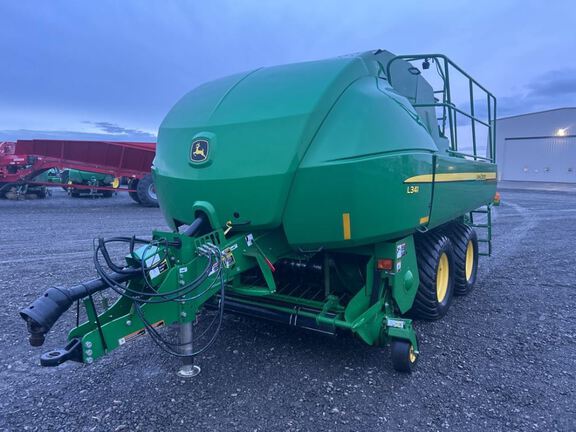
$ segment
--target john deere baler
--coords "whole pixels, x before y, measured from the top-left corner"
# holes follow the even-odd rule
[[[474,285],[480,251],[473,216],[481,211],[489,215],[489,205],[495,192],[494,136],[495,98],[443,55],[399,56],[380,50],[319,61],[258,69],[209,82],[186,94],[169,113],[160,128],[152,173],[161,209],[172,232],[154,232],[151,240],[129,237],[98,240],[94,258],[98,278],[68,289],[52,288],[20,313],[29,326],[31,344],[40,346],[52,325],[76,300],[84,300],[88,319],[70,332],[66,348],[45,353],[41,363],[53,366],[69,359],[89,363],[146,332],[165,350],[186,359],[182,374],[194,375],[191,359],[213,343],[225,312],[247,315],[330,334],[348,331],[370,345],[390,344],[393,365],[399,371],[412,371],[420,351],[411,319],[438,319],[447,312],[454,294],[467,294]],[[470,85],[470,107],[459,107],[451,100],[449,73],[460,72]],[[115,290],[119,300],[107,309],[98,312],[91,295],[103,290]],[[194,337],[196,317],[206,309],[215,311],[201,342]],[[432,63],[441,80],[441,90],[435,90],[423,77],[417,62],[427,71]],[[462,119],[469,121],[472,138],[467,148],[457,148]],[[122,242],[128,250],[124,264],[112,260],[108,245]],[[162,327],[180,325],[179,341],[168,340]],[[486,119],[477,115],[476,99],[481,97]],[[486,128],[487,143],[477,140],[481,126]]]

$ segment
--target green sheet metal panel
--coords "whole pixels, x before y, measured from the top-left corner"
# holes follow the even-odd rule
[[[72,169],[67,169],[68,173],[67,180],[79,184],[93,182],[97,182],[100,184],[109,184],[113,182],[114,176],[110,174],[101,173],[97,173]]]
[[[195,200],[209,201],[215,208],[221,220],[233,219],[237,213],[243,221],[251,221],[251,229],[271,228],[279,225],[292,178],[312,138],[329,110],[345,88],[354,80],[368,73],[362,61],[356,58],[339,58],[328,60],[268,68],[222,81],[217,85],[202,87],[190,93],[170,112],[160,128],[157,150],[153,171],[160,204],[170,224],[175,220],[189,224],[194,218],[192,207]],[[199,138],[208,141],[210,155],[204,163],[196,164],[190,160],[191,144]]]
[[[466,213],[490,202],[496,193],[496,165],[491,163],[471,160],[439,154],[436,158],[436,168],[434,178],[434,195],[429,227],[432,228],[461,216]]]
[[[339,247],[359,245],[401,236],[420,224],[420,219],[428,216],[431,197],[431,184],[411,189],[403,183],[405,178],[423,173],[432,173],[432,154],[437,149],[426,129],[418,122],[416,113],[404,98],[391,92],[385,81],[368,76],[354,82],[339,99],[324,122],[297,171],[284,215],[284,227],[290,244],[304,246],[323,245],[327,247]],[[343,214],[349,214],[350,238],[345,238]]]
[[[393,55],[387,52],[367,52],[333,59],[266,68],[221,79],[190,92],[170,112],[161,126],[153,172],[161,207],[169,224],[190,223],[195,217],[196,202],[208,203],[222,224],[229,220],[241,224],[236,229],[257,230],[283,227],[292,246],[340,248],[363,245],[407,235],[420,226],[436,226],[489,202],[495,190],[495,183],[482,178],[453,182],[434,182],[433,155],[438,155],[436,173],[494,172],[496,166],[449,156],[444,149],[438,151],[438,135],[430,133],[431,123],[422,119],[406,97],[390,86],[383,73],[383,66]],[[395,65],[399,73],[396,80],[406,94],[423,79],[411,73],[408,62]],[[420,96],[431,97],[429,90]]]

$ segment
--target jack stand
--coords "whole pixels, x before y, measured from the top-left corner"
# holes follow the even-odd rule
[[[193,322],[191,321],[186,323],[180,324],[179,333],[179,342],[182,355],[183,354],[193,354]],[[200,367],[194,364],[194,356],[183,357],[183,364],[177,373],[178,376],[185,378],[192,378],[199,374],[201,370]]]

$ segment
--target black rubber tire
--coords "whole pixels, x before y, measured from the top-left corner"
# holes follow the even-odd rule
[[[454,290],[454,267],[453,248],[450,239],[440,231],[433,231],[415,236],[416,251],[420,282],[411,311],[411,315],[416,318],[426,320],[436,320],[441,318],[447,313],[452,301]],[[440,259],[443,254],[446,254],[448,265],[448,278],[446,290],[442,301],[439,301],[437,291],[437,276]]]
[[[136,188],[138,196],[141,205],[147,207],[158,207],[158,201],[153,190],[153,182],[151,174],[147,174],[139,180]]]
[[[137,179],[131,179],[128,184],[128,188],[133,190],[137,190],[137,188],[139,180]],[[138,195],[137,191],[135,192],[129,192],[129,195],[132,200],[139,204],[140,204],[140,199]]]
[[[64,184],[68,184],[69,176],[69,171],[67,170],[65,170],[61,172],[60,177],[60,183]],[[69,188],[65,186],[63,186],[62,189],[67,192],[68,192]]]
[[[411,353],[412,344],[409,341],[401,339],[392,339],[390,346],[392,365],[396,371],[404,373],[411,373],[417,365],[418,359],[418,355],[412,351],[413,359]]]
[[[467,295],[474,287],[476,280],[479,259],[478,250],[478,242],[477,235],[474,229],[467,225],[459,222],[455,222],[450,224],[443,230],[452,242],[454,255],[454,294],[460,296]],[[466,263],[468,244],[472,243],[473,257],[473,262],[470,277],[467,277],[466,270]]]
[[[47,197],[48,193],[48,191],[46,187],[44,186],[42,187],[40,187],[37,191],[33,192],[36,196],[36,197],[40,199],[44,199]]]
[[[11,186],[16,184],[6,183],[0,183],[0,198],[7,198],[6,194],[10,192],[12,188],[13,187]]]

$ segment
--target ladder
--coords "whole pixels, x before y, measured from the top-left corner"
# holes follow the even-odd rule
[[[488,204],[470,212],[469,216],[470,226],[476,229],[478,235],[479,251],[479,256],[491,256],[492,252],[492,218],[491,213],[492,205]],[[481,244],[486,244],[487,246],[483,248],[480,247]],[[474,218],[475,214],[477,221],[475,222]]]

